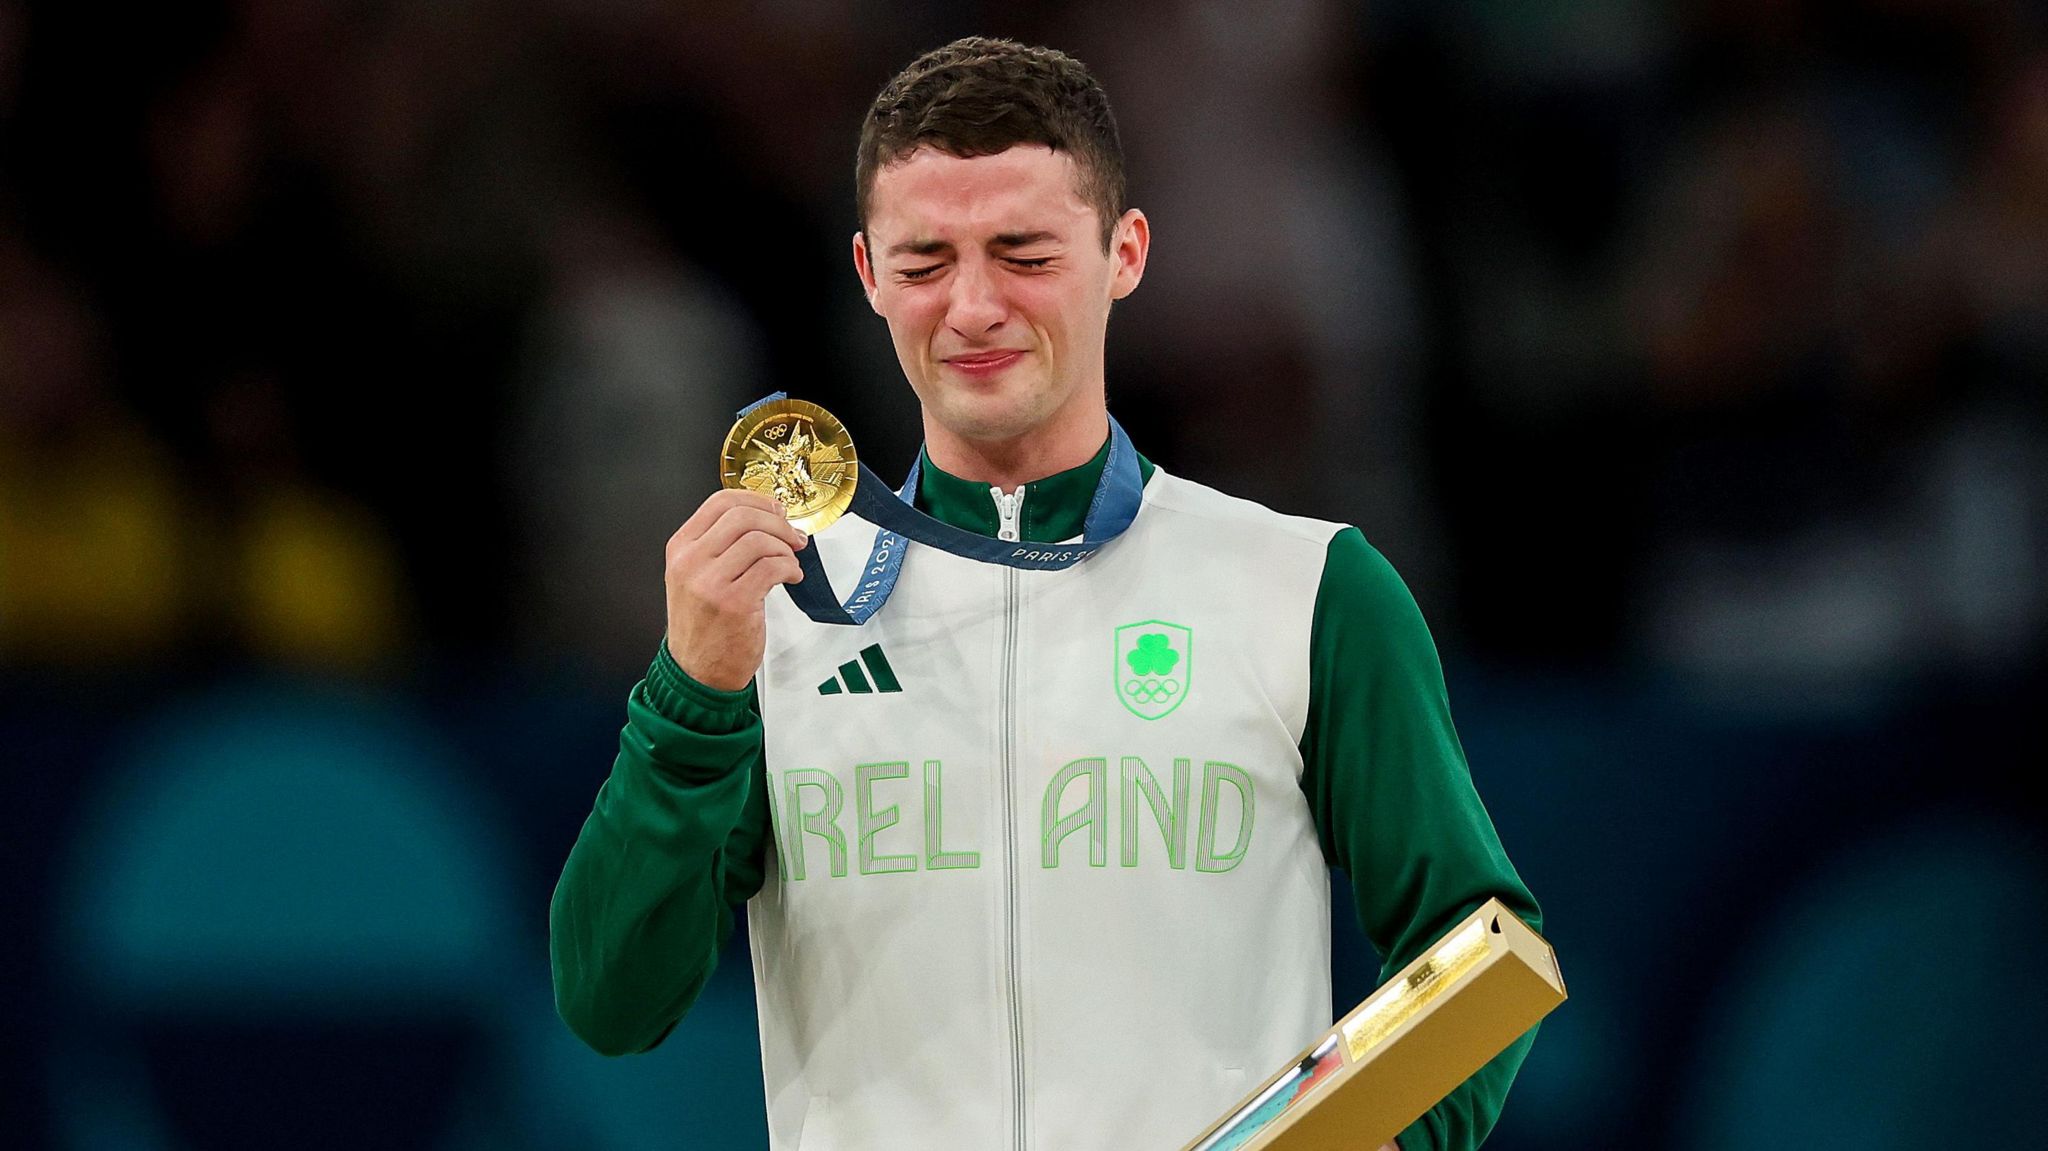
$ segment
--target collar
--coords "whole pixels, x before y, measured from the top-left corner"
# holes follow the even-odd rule
[[[1091,461],[1025,485],[1025,497],[1020,507],[1019,532],[1023,542],[1055,543],[1080,536],[1106,461],[1110,444],[1107,437]],[[999,531],[999,515],[989,484],[958,478],[938,468],[923,450],[915,506],[944,523],[993,538]],[[1138,460],[1142,481],[1149,481],[1155,466],[1140,453]]]

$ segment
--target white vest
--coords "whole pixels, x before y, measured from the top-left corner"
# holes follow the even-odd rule
[[[1286,516],[1155,470],[1134,525],[1089,560],[1061,572],[1020,571],[912,544],[892,599],[862,627],[815,625],[780,593],[768,600],[768,646],[758,681],[774,827],[764,888],[748,905],[771,1145],[774,1151],[1137,1151],[1178,1149],[1331,1023],[1328,875],[1300,782],[1313,606],[1335,524]],[[856,586],[874,537],[873,525],[849,516],[815,538],[837,594]]]

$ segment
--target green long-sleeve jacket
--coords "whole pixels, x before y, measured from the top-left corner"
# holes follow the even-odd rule
[[[726,693],[701,685],[682,672],[662,645],[647,676],[631,693],[618,756],[565,865],[550,908],[551,951],[557,1008],[568,1025],[595,1050],[614,1055],[647,1051],[661,1042],[695,1001],[733,930],[733,911],[762,887],[770,815],[762,779],[762,727],[751,688]],[[1350,875],[1360,923],[1385,960],[1381,980],[1398,971],[1487,898],[1498,897],[1540,931],[1539,907],[1508,860],[1474,786],[1454,728],[1437,653],[1412,595],[1385,559],[1352,527],[1333,536],[1317,596],[1311,642],[1311,686],[1301,782],[1328,863]],[[1399,1135],[1402,1151],[1471,1151],[1490,1131],[1535,1034],[1532,1030]],[[1020,529],[1027,542],[1054,542],[1078,536],[1108,449],[1087,464],[1029,485]],[[986,486],[946,475],[925,459],[918,504],[940,520],[993,537],[998,516]]]

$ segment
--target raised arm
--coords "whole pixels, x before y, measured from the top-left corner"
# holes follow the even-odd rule
[[[557,1010],[573,1031],[595,1050],[610,1055],[644,1052],[661,1042],[701,992],[732,929],[732,909],[760,889],[770,819],[762,786],[762,727],[751,683],[766,640],[762,601],[777,584],[801,579],[793,551],[805,541],[772,500],[748,492],[722,491],[711,496],[668,542],[666,571],[669,630],[648,675],[632,691],[617,757],[567,860],[550,905],[550,949]]]

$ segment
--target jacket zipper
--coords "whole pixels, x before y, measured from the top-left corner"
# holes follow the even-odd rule
[[[1016,653],[1019,609],[1019,576],[1016,568],[1004,567],[1004,643],[1000,710],[1002,799],[1005,863],[1006,982],[1009,1002],[1011,1041],[1011,1083],[1013,1099],[1013,1135],[1015,1151],[1027,1151],[1028,1142],[1025,1063],[1022,1041],[1023,1015],[1019,982],[1018,905],[1016,822],[1014,814]],[[1021,484],[1014,493],[1003,493],[999,487],[990,487],[999,515],[998,539],[1014,542],[1020,538],[1020,509],[1027,489]]]
[[[1014,493],[1004,493],[998,486],[991,486],[990,493],[996,504],[999,516],[998,539],[1016,543],[1020,538],[1020,520],[1021,506],[1027,490],[1026,485],[1019,485]]]

